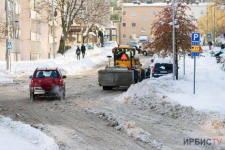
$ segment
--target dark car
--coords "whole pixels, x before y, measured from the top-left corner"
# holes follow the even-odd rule
[[[30,76],[31,81],[29,86],[30,90],[30,100],[33,101],[38,96],[54,96],[60,98],[60,100],[64,99],[65,101],[65,94],[66,92],[65,87],[65,83],[63,79],[67,78],[66,77],[64,74],[64,77],[58,68],[52,69],[40,69],[38,68],[34,71],[33,76]]]
[[[173,73],[173,64],[169,63],[155,63],[155,64],[152,70],[152,77],[158,78],[158,77],[168,74]]]

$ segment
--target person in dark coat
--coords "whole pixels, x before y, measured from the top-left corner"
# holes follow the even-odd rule
[[[80,60],[80,55],[81,51],[78,45],[76,50],[77,60]]]
[[[208,41],[209,49],[211,50],[212,45],[212,41]]]
[[[84,45],[82,44],[81,49],[82,55],[84,59],[86,49]]]

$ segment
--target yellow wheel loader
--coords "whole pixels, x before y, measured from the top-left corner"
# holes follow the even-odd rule
[[[134,48],[127,46],[120,46],[113,49],[112,50],[114,62],[114,66],[110,67],[111,66],[105,66],[107,67],[103,70],[99,70],[98,73],[98,77],[99,85],[103,87],[103,90],[110,90],[115,87],[126,86],[130,87],[130,85],[135,83],[140,82],[144,79],[146,79],[146,71],[142,66],[139,59],[135,54],[136,54],[136,50]]]

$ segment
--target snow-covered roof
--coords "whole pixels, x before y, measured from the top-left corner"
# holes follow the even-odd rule
[[[152,7],[163,7],[169,5],[166,3],[154,3],[150,4],[144,3],[140,3],[140,6],[139,4],[127,3],[123,3],[123,6],[126,7],[149,7],[147,6]],[[212,5],[214,3],[208,3],[210,4],[204,3],[201,3],[197,4],[188,4],[189,7],[195,6],[199,6],[197,7],[201,6],[204,7],[202,6],[207,7],[208,5]]]

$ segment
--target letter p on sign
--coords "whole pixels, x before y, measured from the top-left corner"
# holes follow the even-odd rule
[[[199,42],[200,40],[200,33],[192,33],[192,43],[194,41]]]

